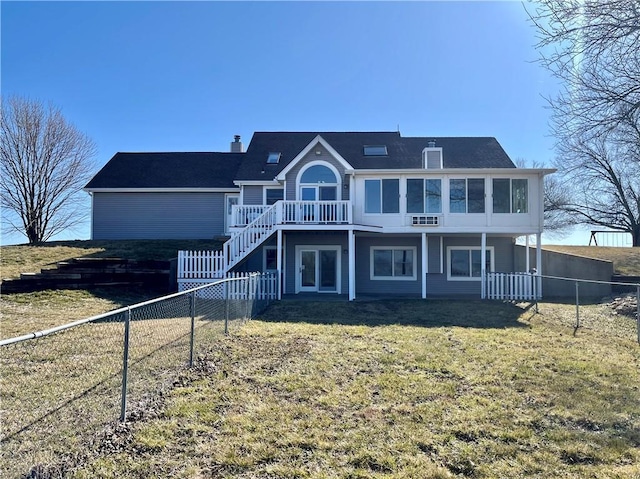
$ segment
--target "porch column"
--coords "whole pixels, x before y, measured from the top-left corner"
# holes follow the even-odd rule
[[[348,269],[349,273],[348,284],[348,297],[349,301],[353,301],[355,298],[355,233],[352,229],[348,233]]]
[[[276,263],[278,278],[278,290],[277,294],[278,300],[282,300],[283,282],[282,266],[283,264],[283,233],[281,229],[277,229],[277,246]]]
[[[526,257],[525,261],[526,265],[525,268],[525,272],[529,273],[530,271],[530,236],[528,233],[526,236],[526,244],[525,242],[526,250]]]
[[[541,233],[536,233],[536,268],[537,276],[542,274],[541,268],[542,270],[542,258],[541,237]],[[537,294],[538,298],[542,298],[542,277],[538,276],[537,281]]]
[[[486,233],[482,233],[481,238],[481,299],[486,299]]]
[[[421,260],[422,280],[422,299],[426,299],[427,295],[427,272],[428,264],[427,260],[428,256],[428,248],[426,232],[421,234]]]

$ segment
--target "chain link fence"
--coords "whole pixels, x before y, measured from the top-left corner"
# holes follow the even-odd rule
[[[636,341],[640,344],[640,284],[598,281],[542,275],[538,275],[544,279],[543,294],[544,299],[535,304],[536,312],[554,318],[563,324],[573,326],[575,334],[581,329],[589,329],[602,332],[619,337]],[[570,289],[573,293],[572,297],[554,298],[558,291],[566,291]]]
[[[0,477],[21,477],[39,465],[56,463],[63,457],[87,447],[105,425],[144,413],[172,384],[180,370],[188,366],[205,346],[240,327],[243,323],[266,308],[278,290],[267,292],[260,290],[259,275],[252,274],[242,278],[228,279],[40,332],[0,341],[0,412],[2,419],[0,434]]]

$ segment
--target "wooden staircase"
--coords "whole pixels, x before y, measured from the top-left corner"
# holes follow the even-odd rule
[[[278,212],[282,210],[279,201],[264,211],[240,231],[233,234],[230,239],[225,242],[221,251],[178,251],[178,268],[177,275],[178,279],[207,279],[224,278],[231,269],[243,260],[272,235],[278,222]]]

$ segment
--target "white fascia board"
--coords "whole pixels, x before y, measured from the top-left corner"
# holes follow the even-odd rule
[[[330,144],[319,135],[317,135],[277,176],[276,175],[276,180],[285,181],[286,174],[305,156],[319,143],[347,170],[353,170],[353,166],[348,163]]]
[[[359,169],[355,170],[355,175],[394,174],[394,175],[415,174],[422,174],[427,173],[435,175],[441,174],[446,175],[474,174],[479,175],[504,174],[513,176],[526,175],[545,175],[554,173],[557,169],[539,169],[517,168],[460,168],[434,169],[415,168],[411,169]]]
[[[164,193],[187,192],[195,192],[199,193],[206,192],[238,192],[240,188],[83,188],[83,191],[91,193],[99,193],[103,192],[108,193],[126,193],[130,192],[141,193]]]
[[[281,183],[275,179],[271,180],[235,180],[233,183],[238,186],[252,185],[261,186],[281,186]]]

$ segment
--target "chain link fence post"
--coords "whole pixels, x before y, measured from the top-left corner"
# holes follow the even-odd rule
[[[130,333],[131,312],[131,308],[128,306],[125,316],[124,344],[123,349],[123,358],[122,381],[121,406],[120,422],[124,422],[126,418],[127,396],[128,374],[129,341]]]
[[[224,334],[227,335],[229,334],[228,326],[229,316],[230,303],[229,294],[229,281],[224,282],[224,302],[225,306],[224,321]]]
[[[189,367],[193,367],[194,356],[195,330],[195,325],[196,303],[196,292],[192,291],[190,295],[190,306],[191,320],[190,343],[190,348]]]
[[[577,281],[575,282],[576,302],[576,324],[575,329],[577,332],[577,330],[580,326],[579,302],[579,282]]]

